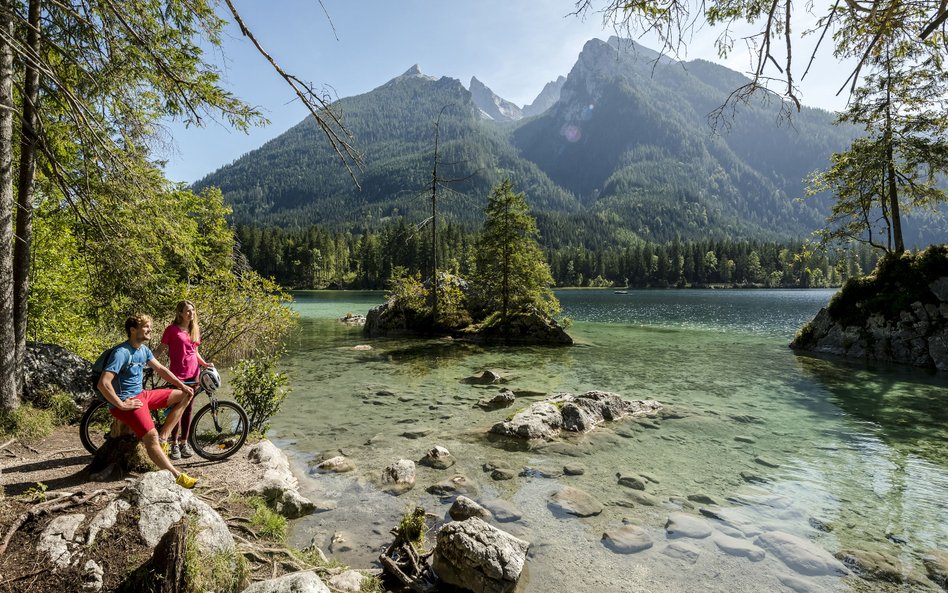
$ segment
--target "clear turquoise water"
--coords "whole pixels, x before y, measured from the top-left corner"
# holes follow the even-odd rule
[[[532,543],[524,591],[772,591],[789,590],[780,577],[795,576],[812,591],[884,591],[887,586],[854,578],[799,576],[770,554],[760,563],[722,553],[709,538],[687,541],[699,554],[694,564],[666,555],[664,524],[669,512],[712,508],[729,523],[709,521],[714,529],[752,541],[762,531],[780,530],[802,537],[831,552],[849,547],[884,552],[903,562],[905,574],[925,574],[918,559],[930,548],[948,549],[948,377],[910,369],[866,366],[794,355],[786,346],[796,329],[830,299],[832,291],[633,291],[619,296],[610,290],[559,292],[577,346],[569,348],[486,348],[439,340],[370,340],[336,320],[348,312],[363,313],[383,299],[380,293],[325,292],[297,293],[294,306],[301,316],[301,328],[284,363],[295,391],[273,423],[273,436],[289,453],[305,477],[307,463],[319,455],[344,453],[358,466],[354,473],[301,478],[304,493],[337,507],[296,522],[291,538],[301,546],[313,539],[326,550],[334,533],[342,534],[351,549],[332,553],[350,565],[372,564],[401,514],[417,503],[442,516],[450,505],[424,492],[426,486],[460,472],[476,484],[478,501],[504,500],[519,509],[523,519],[499,526]],[[608,390],[630,399],[657,399],[683,417],[661,421],[657,430],[622,421],[558,443],[523,446],[485,436],[489,426],[543,396],[521,397],[512,409],[485,412],[473,404],[497,390],[461,384],[461,379],[489,367],[511,377],[510,387],[542,393]],[[416,488],[399,498],[383,493],[378,483],[382,468],[400,458],[418,460],[435,444],[447,446],[459,463],[447,471],[418,467]],[[601,515],[585,519],[555,517],[546,501],[561,484],[583,489],[607,505]],[[600,543],[602,533],[625,520],[647,527],[655,542],[651,549],[634,555],[616,555]],[[630,491],[616,483],[615,473],[648,475],[656,506],[628,505]],[[493,482],[481,465],[499,459],[512,468],[540,468],[557,477],[543,478],[536,472],[507,481]],[[558,476],[564,464],[579,464],[586,470],[582,476]],[[698,494],[713,498],[715,505],[691,503],[685,497]],[[410,439],[400,435],[419,428],[431,431],[424,438]],[[832,525],[831,533],[814,529],[812,518]],[[924,581],[897,590],[928,590]]]

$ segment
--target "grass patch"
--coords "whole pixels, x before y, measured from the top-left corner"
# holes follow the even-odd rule
[[[224,553],[210,554],[202,553],[197,544],[197,537],[200,531],[200,527],[197,521],[193,516],[189,516],[187,534],[185,546],[185,570],[187,586],[187,593],[202,593],[208,591],[213,591],[219,593],[236,593],[243,590],[250,583],[250,570],[246,559],[236,551]]]
[[[287,519],[274,511],[268,507],[264,499],[257,497],[248,497],[248,503],[254,511],[254,514],[250,517],[251,525],[259,535],[281,543],[285,542],[287,535]]]
[[[29,404],[23,404],[14,410],[0,413],[0,437],[15,438],[24,442],[38,441],[51,433],[57,424],[55,415],[49,410],[35,408]]]

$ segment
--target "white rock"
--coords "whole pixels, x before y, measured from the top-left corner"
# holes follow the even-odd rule
[[[700,550],[694,546],[681,541],[675,541],[666,546],[662,553],[667,556],[682,560],[691,564],[696,562],[700,554]]]
[[[81,590],[85,592],[93,593],[101,590],[103,586],[104,569],[97,563],[90,559],[84,564],[82,575],[83,580],[81,586]]]
[[[778,531],[771,531],[762,534],[756,538],[755,544],[772,554],[797,573],[812,576],[848,574],[847,569],[827,551],[805,539]]]
[[[480,593],[506,593],[514,589],[524,568],[528,543],[490,525],[478,518],[474,517],[461,522],[451,522],[443,526],[438,534],[433,563],[434,570],[444,582]]]
[[[40,535],[36,548],[40,552],[48,554],[52,562],[60,569],[68,567],[72,561],[72,556],[70,548],[74,548],[75,534],[78,527],[86,519],[84,514],[71,514],[53,518]]]
[[[329,586],[336,590],[346,593],[359,593],[364,577],[360,572],[353,570],[349,570],[331,577],[328,582]]]
[[[765,556],[765,552],[760,548],[745,540],[736,537],[732,537],[719,533],[712,535],[712,539],[719,549],[730,555],[745,557],[754,562],[762,560]]]
[[[100,531],[109,529],[114,526],[118,518],[119,514],[127,510],[131,507],[130,503],[123,499],[119,498],[114,500],[95,516],[90,523],[86,540],[86,545],[92,545],[95,541],[96,537]]]
[[[698,539],[708,537],[712,532],[710,527],[705,520],[680,512],[670,513],[665,526],[668,537],[685,537]]]
[[[331,591],[314,572],[296,572],[274,579],[254,583],[245,589],[242,593],[331,593]]]

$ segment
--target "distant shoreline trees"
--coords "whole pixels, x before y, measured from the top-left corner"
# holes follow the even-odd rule
[[[866,244],[820,250],[806,241],[778,241],[710,239],[697,241],[635,242],[603,248],[568,244],[542,245],[542,259],[549,264],[555,287],[686,287],[707,285],[785,288],[840,286],[849,278],[872,271],[881,254]],[[383,289],[395,268],[403,268],[408,275],[429,271],[430,235],[415,233],[411,224],[401,219],[369,232],[335,230],[315,225],[302,229],[238,225],[235,233],[252,269],[290,289]],[[465,275],[476,269],[475,248],[479,233],[454,223],[445,223],[439,232],[438,251],[444,272]],[[709,252],[717,263],[712,270],[707,266]]]

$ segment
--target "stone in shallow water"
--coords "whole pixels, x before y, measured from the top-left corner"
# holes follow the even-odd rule
[[[713,535],[712,539],[719,549],[728,554],[734,556],[746,557],[753,562],[761,561],[765,556],[765,552],[760,548],[745,540],[718,533]]]
[[[495,520],[502,523],[517,521],[521,519],[523,514],[521,510],[508,501],[501,499],[492,499],[483,503],[483,506],[487,508],[494,516]]]
[[[475,496],[477,492],[476,486],[465,476],[459,474],[430,486],[426,490],[428,493],[444,497],[448,497],[457,494],[461,494],[469,496]]]
[[[618,484],[635,490],[645,490],[645,481],[641,478],[637,476],[622,476],[621,474],[617,474],[618,480]]]
[[[627,498],[635,503],[645,506],[658,506],[660,503],[659,499],[652,495],[642,491],[633,491],[626,494]]]
[[[776,468],[780,467],[779,464],[774,461],[764,457],[759,456],[754,458],[754,462],[758,464],[770,468]]]
[[[568,486],[564,486],[559,490],[551,495],[550,506],[554,512],[559,512],[580,517],[586,517],[600,514],[603,510],[603,504],[597,500],[590,494],[582,490]]]
[[[923,557],[923,562],[930,578],[945,590],[948,591],[948,552],[937,550],[929,550]]]
[[[425,456],[418,462],[422,465],[425,465],[437,469],[446,469],[454,465],[456,461],[447,448],[440,446],[435,446],[427,451]]]
[[[617,553],[624,554],[629,554],[639,552],[651,548],[653,544],[652,538],[646,530],[640,526],[629,524],[616,529],[607,531],[603,534],[602,539],[603,544],[608,548]]]
[[[754,438],[752,437],[739,435],[734,437],[734,441],[744,443],[752,444],[756,442]]]
[[[672,538],[677,537],[685,537],[698,539],[708,537],[711,533],[711,529],[707,522],[701,519],[685,513],[676,512],[670,514],[665,525],[667,535]]]
[[[662,553],[667,556],[685,561],[693,565],[697,560],[700,554],[700,550],[693,545],[678,541],[679,542],[673,542],[666,546]]]
[[[817,589],[814,584],[807,580],[788,574],[777,575],[779,581],[784,585],[797,593],[815,593]]]
[[[822,548],[804,539],[780,531],[771,531],[762,534],[756,538],[754,543],[775,556],[791,569],[800,574],[811,576],[818,576],[848,574],[846,568],[828,552]]]
[[[462,521],[475,516],[485,520],[490,518],[490,511],[489,511],[469,498],[462,495],[457,497],[449,510],[449,514],[454,521]]]
[[[864,577],[873,578],[898,583],[903,581],[903,572],[901,563],[898,559],[881,552],[875,552],[853,549],[847,549],[837,552],[834,556],[848,567]]]
[[[686,497],[690,501],[702,504],[713,505],[719,504],[712,498],[706,495],[702,494],[693,494]]]
[[[495,468],[490,474],[491,478],[496,481],[504,481],[513,479],[516,476],[516,472],[512,470],[504,468]]]
[[[583,466],[576,464],[569,464],[564,466],[563,473],[568,476],[577,476],[585,474],[585,469]]]

